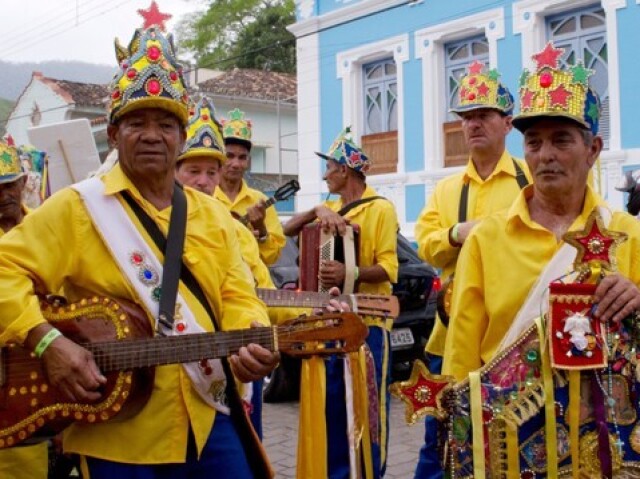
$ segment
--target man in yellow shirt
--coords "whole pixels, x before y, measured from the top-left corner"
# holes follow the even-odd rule
[[[508,89],[498,80],[499,74],[495,69],[484,73],[482,64],[476,62],[469,66],[469,73],[460,79],[458,105],[453,110],[461,119],[465,141],[470,152],[465,170],[440,180],[416,223],[415,232],[419,255],[426,261],[442,270],[442,277],[448,279],[452,277],[461,247],[475,225],[486,216],[510,206],[522,187],[528,183],[528,170],[522,162],[514,159],[506,149],[505,140],[512,128],[513,98]],[[442,477],[443,472],[436,445],[438,424],[434,418],[427,417],[425,423],[425,443],[421,449],[419,460],[415,475],[416,479],[436,479]],[[448,318],[437,316],[426,350],[429,355],[429,370],[435,374],[440,373],[446,335]],[[446,288],[452,287],[449,283],[445,283]]]
[[[20,223],[28,212],[21,201],[27,178],[21,166],[19,153],[16,147],[0,140],[0,237],[2,237]],[[0,449],[0,477],[10,479],[18,479],[26,477],[37,479],[46,479],[48,474],[48,446],[46,441],[36,445],[18,448]]]
[[[268,197],[260,191],[250,188],[244,179],[245,172],[249,170],[251,163],[251,121],[244,119],[244,114],[238,108],[228,113],[229,118],[223,121],[223,133],[227,160],[222,167],[219,186],[214,193],[214,197],[224,203],[232,213],[241,216],[247,215],[253,232],[259,244],[260,256],[266,265],[271,265],[278,260],[280,253],[286,242],[281,225],[275,208],[266,208],[265,203]]]
[[[589,216],[595,209],[606,210],[606,204],[588,185],[588,175],[602,148],[602,139],[598,136],[599,102],[596,94],[587,86],[591,71],[584,68],[580,62],[566,71],[557,68],[562,51],[548,44],[545,50],[533,57],[537,64],[536,71],[523,73],[521,80],[521,111],[512,122],[524,135],[525,158],[533,177],[533,184],[524,189],[510,208],[487,218],[472,231],[460,253],[453,296],[451,320],[445,350],[443,373],[461,380],[494,358],[520,336],[549,305],[541,296],[550,282],[572,270],[575,248],[563,248],[565,233],[583,230]],[[616,249],[618,272],[604,277],[598,285],[594,297],[596,318],[605,323],[618,322],[640,308],[640,224],[625,212],[606,213],[610,218],[606,229],[627,233],[629,239]],[[637,461],[640,456],[637,449],[629,449],[631,429],[637,422],[636,400],[632,405],[633,421],[624,429],[617,427],[621,409],[611,412],[613,419],[608,425],[610,434],[623,434],[625,461]],[[580,450],[581,469],[590,454],[583,453],[583,438],[595,423],[581,419]],[[635,389],[637,378],[625,377]],[[557,402],[556,410],[566,410],[567,405]],[[558,453],[558,463],[566,464],[565,458]],[[537,421],[536,417],[527,421],[527,427]],[[527,311],[528,298],[532,298],[531,309]],[[521,461],[521,471],[530,466]],[[561,467],[553,462],[544,467]],[[610,368],[608,380],[611,386],[612,373]],[[595,371],[596,376],[608,376]],[[574,254],[563,255],[568,250]]]
[[[118,44],[116,49],[120,68],[111,85],[109,139],[118,148],[119,164],[101,178],[93,178],[58,192],[3,238],[0,253],[0,281],[7,286],[0,300],[0,343],[18,342],[42,358],[50,385],[58,389],[66,401],[85,403],[99,401],[105,379],[89,351],[65,337],[43,318],[34,290],[35,283],[44,293],[63,289],[70,302],[93,295],[125,299],[137,304],[146,314],[152,327],[168,336],[215,330],[214,319],[223,330],[270,324],[263,304],[255,297],[253,282],[244,265],[234,230],[234,220],[222,205],[190,189],[184,190],[187,222],[182,260],[203,291],[200,296],[195,286],[179,282],[175,317],[159,318],[158,300],[163,301],[160,280],[164,256],[141,223],[146,216],[165,235],[173,226],[172,213],[182,194],[174,179],[174,166],[185,140],[188,96],[173,49],[172,39],[156,28],[136,31],[127,49]],[[229,358],[230,368],[216,360],[157,367],[150,397],[137,415],[117,422],[73,425],[65,431],[64,451],[82,454],[84,474],[93,479],[148,477],[205,478],[215,471],[216,477],[260,477],[236,427],[245,414],[229,417],[235,380],[222,371],[231,369],[237,380],[247,384],[264,376],[277,364],[277,355],[257,344],[248,344]]]
[[[362,374],[368,380],[362,387],[370,393],[359,402],[356,386],[353,392],[356,423],[351,425],[347,417],[352,410],[347,397],[350,386],[345,390],[345,361],[334,356],[325,361],[310,360],[303,362],[301,393],[301,419],[299,440],[297,473],[299,478],[332,478],[355,477],[350,469],[350,452],[355,448],[361,455],[351,456],[351,464],[362,465],[363,477],[378,478],[385,474],[388,428],[388,416],[389,334],[391,323],[374,318],[366,318],[369,327],[368,346],[356,359],[347,363],[349,368],[356,368],[352,375]],[[391,283],[397,281],[398,265],[396,250],[398,222],[394,206],[388,201],[377,196],[375,190],[366,184],[366,173],[370,164],[368,157],[353,141],[348,129],[335,140],[328,154],[317,154],[326,160],[326,171],[324,177],[330,193],[340,195],[338,200],[326,202],[307,212],[297,214],[285,224],[285,235],[292,236],[297,235],[305,224],[316,221],[324,228],[338,234],[344,234],[346,222],[360,226],[359,268],[355,274],[359,293],[391,295]],[[344,264],[336,261],[326,261],[320,268],[320,282],[327,287],[341,286],[346,274]],[[363,200],[342,216],[337,213],[348,204]],[[362,437],[349,437],[348,431],[357,436],[361,433]],[[366,391],[359,390],[361,395],[366,396]]]

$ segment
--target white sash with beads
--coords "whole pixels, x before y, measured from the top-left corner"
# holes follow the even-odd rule
[[[196,320],[186,301],[178,291],[176,302],[176,316],[172,330],[164,327],[157,320],[159,313],[158,291],[162,281],[162,264],[134,225],[115,195],[104,195],[104,183],[98,178],[94,177],[76,184],[72,186],[81,196],[94,225],[119,268],[135,291],[146,310],[156,321],[156,329],[166,335],[197,334],[206,332]],[[203,400],[218,411],[226,414],[230,413],[225,394],[226,380],[220,359],[181,364],[190,378],[193,386]],[[251,384],[244,384],[243,398],[249,401],[252,391]]]

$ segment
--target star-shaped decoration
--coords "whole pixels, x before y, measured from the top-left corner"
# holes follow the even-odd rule
[[[491,80],[498,81],[499,77],[500,77],[500,73],[495,68],[490,70],[487,73],[487,77],[491,79]]]
[[[390,386],[390,392],[395,396],[402,400],[406,405],[406,420],[408,424],[414,424],[421,418],[431,415],[442,419],[447,416],[441,405],[441,398],[444,390],[448,385],[453,383],[453,379],[447,376],[431,375],[424,363],[417,359],[413,364],[412,372],[410,378],[406,381],[402,381],[394,383]]]
[[[144,21],[143,28],[146,29],[152,27],[158,27],[161,31],[166,32],[166,27],[165,22],[172,18],[172,15],[160,12],[159,8],[155,0],[153,0],[149,8],[147,9],[137,9],[138,14],[142,16]]]
[[[349,157],[350,160],[353,165],[358,164],[361,160],[361,156],[360,152],[356,151],[352,151]]]
[[[228,125],[224,127],[224,136],[233,136],[235,131],[235,130],[232,125]]]
[[[11,154],[7,151],[3,151],[1,155],[0,154],[0,159],[3,163],[7,165],[11,165],[13,161],[13,158]]]
[[[8,134],[7,136],[6,134],[6,142],[8,146],[15,146],[15,141],[12,135]]]
[[[237,108],[233,110],[229,112],[228,111],[229,118],[231,121],[238,120],[243,120],[244,118],[244,112]]]
[[[596,122],[598,118],[600,111],[598,105],[596,101],[592,101],[594,102],[591,102],[587,110],[586,115],[591,119],[592,123]]]
[[[575,83],[579,83],[586,87],[588,86],[588,81],[589,77],[595,73],[594,70],[589,69],[584,67],[581,61],[579,61],[574,65],[569,68],[572,74],[572,81]]]
[[[536,54],[532,55],[532,59],[536,62],[537,66],[537,70],[547,67],[554,69],[558,69],[558,61],[559,57],[564,53],[564,49],[560,48],[555,48],[551,42],[548,42],[544,49],[540,52]]]
[[[574,269],[579,270],[588,267],[595,267],[615,271],[616,260],[615,256],[617,247],[629,238],[626,233],[612,231],[605,228],[601,216],[596,208],[589,216],[583,230],[579,231],[566,233],[563,237],[564,241],[573,246],[579,251],[574,262]]]
[[[479,74],[481,73],[483,68],[484,68],[484,64],[475,60],[477,61],[475,61],[469,65],[468,70],[469,74]]]
[[[553,90],[549,90],[550,106],[560,106],[566,109],[568,100],[572,95],[572,92],[566,89],[562,83],[557,88]]]
[[[519,78],[519,85],[520,87],[524,87],[529,79],[530,73],[528,69],[524,69],[521,74]]]
[[[508,105],[509,101],[506,95],[500,95],[497,99],[497,104],[502,108],[506,108]]]
[[[487,98],[486,97],[488,96],[490,89],[485,82],[483,82],[478,86],[477,90],[478,92],[478,96]]]
[[[534,99],[535,93],[534,91],[528,89],[527,88],[525,92],[521,97],[521,103],[522,109],[526,109],[527,110],[531,108]]]

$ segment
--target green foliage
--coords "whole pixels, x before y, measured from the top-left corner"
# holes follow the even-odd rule
[[[268,69],[274,71],[295,72],[295,39],[284,27],[295,22],[295,6],[293,0],[212,0],[206,12],[200,15],[194,15],[182,21],[177,28],[181,49],[193,53],[199,67],[215,69],[230,69],[234,67]]]
[[[12,109],[14,104],[12,101],[4,99],[5,98],[0,98],[0,136],[4,135],[6,125],[6,121]]]

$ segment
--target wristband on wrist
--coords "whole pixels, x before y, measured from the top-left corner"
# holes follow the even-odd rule
[[[54,328],[45,334],[40,340],[34,349],[34,353],[36,357],[41,358],[44,353],[54,340],[63,335],[59,330]]]
[[[452,231],[452,238],[454,242],[458,245],[461,245],[461,242],[459,240],[459,231],[460,223],[457,223],[453,226]]]
[[[359,271],[359,267],[357,266],[355,267],[354,276],[354,281],[357,281],[359,277],[360,272]]]

